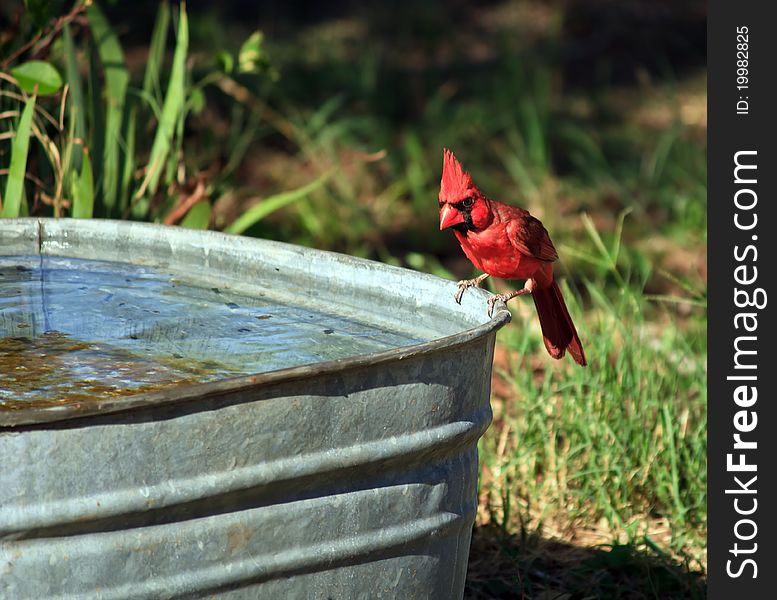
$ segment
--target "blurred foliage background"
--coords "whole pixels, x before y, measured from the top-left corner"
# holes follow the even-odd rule
[[[136,219],[247,234],[350,253],[458,279],[474,273],[449,232],[438,232],[437,196],[443,147],[452,148],[487,196],[526,207],[546,224],[562,257],[558,268],[591,365],[584,370],[545,356],[531,301],[510,303],[515,322],[499,334],[493,384],[494,424],[481,443],[481,498],[470,563],[467,597],[663,598],[704,596],[706,560],[706,3],[698,0],[403,1],[251,2],[241,0],[125,3],[82,0],[20,0],[0,5],[0,190],[3,216],[29,215]]]

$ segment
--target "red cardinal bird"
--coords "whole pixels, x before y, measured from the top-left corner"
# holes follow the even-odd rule
[[[440,229],[452,228],[465,254],[476,267],[485,273],[474,279],[459,281],[455,300],[460,303],[463,292],[469,287],[477,287],[490,275],[505,279],[526,279],[525,286],[519,290],[493,296],[488,301],[490,317],[496,300],[506,302],[516,296],[531,293],[537,310],[545,346],[551,357],[560,360],[568,349],[575,362],[582,366],[587,365],[583,348],[553,273],[553,262],[559,258],[547,232],[540,221],[523,209],[488,199],[473,183],[470,175],[464,170],[451,151],[446,149],[444,153],[443,170],[439,196],[440,216]]]

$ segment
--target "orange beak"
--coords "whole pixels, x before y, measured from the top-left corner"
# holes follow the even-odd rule
[[[458,210],[448,204],[444,204],[440,211],[440,230],[448,228],[459,223],[464,222],[464,219]]]

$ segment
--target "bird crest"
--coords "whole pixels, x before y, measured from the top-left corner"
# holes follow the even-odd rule
[[[439,199],[443,201],[455,202],[466,197],[470,194],[473,187],[471,176],[463,168],[452,152],[448,149],[444,149],[443,167]]]

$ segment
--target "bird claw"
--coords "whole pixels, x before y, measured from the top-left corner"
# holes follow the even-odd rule
[[[498,301],[506,302],[507,299],[505,294],[497,294],[488,298],[487,302],[488,304],[488,315],[491,319],[493,312],[495,303]]]
[[[476,278],[465,280],[461,280],[457,283],[458,289],[454,296],[455,301],[459,304],[461,304],[461,300],[464,292],[467,288],[472,287],[480,287],[481,283],[488,275],[484,274]]]
[[[462,280],[457,283],[458,289],[454,296],[455,301],[459,304],[461,304],[461,300],[464,292],[467,288],[472,287],[478,287],[479,283],[474,278],[469,280]]]
[[[464,292],[470,285],[466,285],[470,282],[469,281],[463,280],[458,282],[458,291],[454,294],[454,298],[457,304],[461,304],[461,300]]]
[[[489,318],[492,317],[494,306],[497,301],[500,301],[506,304],[509,300],[515,297],[520,296],[531,293],[531,289],[528,287],[519,290],[507,293],[500,294],[496,294],[492,296],[488,299],[488,314]]]

